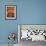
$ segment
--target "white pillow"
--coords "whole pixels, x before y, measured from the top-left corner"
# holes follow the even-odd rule
[[[29,30],[21,30],[22,34],[21,40],[23,38],[27,38],[28,36],[27,37],[28,31]]]
[[[40,31],[39,34],[40,35],[45,31]]]

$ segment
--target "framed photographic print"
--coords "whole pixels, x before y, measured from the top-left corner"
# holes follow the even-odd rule
[[[5,5],[5,19],[14,20],[16,19],[16,5]]]

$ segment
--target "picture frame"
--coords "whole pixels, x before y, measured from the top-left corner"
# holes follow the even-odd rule
[[[17,11],[16,5],[5,5],[5,19],[8,20],[16,20],[17,16],[17,13],[16,15]]]

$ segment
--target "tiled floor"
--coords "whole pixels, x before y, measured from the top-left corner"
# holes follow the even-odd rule
[[[44,41],[36,41],[32,42],[31,40],[26,41],[22,40],[21,39],[20,46],[46,46],[46,42]]]
[[[40,41],[36,41],[32,42],[31,40],[25,41],[26,40],[21,40],[19,45],[18,44],[12,45],[14,46],[46,46],[46,42]],[[0,46],[8,46],[8,44],[0,44]]]
[[[9,46],[7,45],[9,44],[0,44],[0,46]],[[13,44],[15,45],[9,45],[10,46],[18,46],[18,44]]]

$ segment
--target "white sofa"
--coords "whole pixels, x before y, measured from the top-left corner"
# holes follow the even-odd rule
[[[44,36],[40,34],[36,35],[35,34],[31,35],[29,34],[32,33],[27,31],[29,30],[21,30],[22,33],[21,36],[22,34],[21,39],[25,38],[26,40],[31,39],[33,40],[31,41],[37,41],[40,40],[38,41],[45,40],[45,37]],[[28,38],[28,36],[29,36],[29,37]]]

